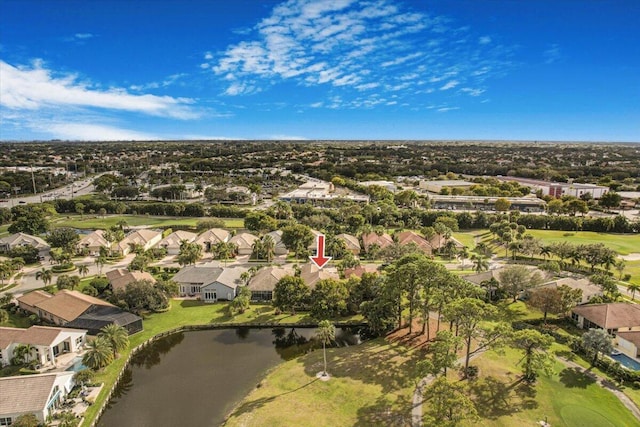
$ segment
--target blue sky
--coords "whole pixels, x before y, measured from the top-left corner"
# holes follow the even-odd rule
[[[144,139],[456,139],[640,141],[640,0],[419,0],[407,1],[385,0],[137,0],[1,0],[0,9],[0,140],[62,139],[115,140]]]

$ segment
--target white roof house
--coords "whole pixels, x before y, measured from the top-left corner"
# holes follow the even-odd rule
[[[170,255],[176,255],[179,253],[182,242],[185,241],[190,243],[194,241],[198,236],[194,233],[182,230],[178,230],[170,234],[160,241],[156,246],[167,249],[167,253]]]
[[[62,402],[74,386],[73,378],[75,371],[66,372],[16,376],[0,378],[0,420],[4,421],[4,425],[11,425],[20,415],[33,414],[43,424],[51,414],[55,406]]]

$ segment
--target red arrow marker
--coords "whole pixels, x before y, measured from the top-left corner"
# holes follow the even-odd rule
[[[317,236],[317,253],[315,257],[309,257],[313,263],[315,263],[318,268],[322,269],[328,262],[333,257],[325,257],[325,237],[322,233]]]

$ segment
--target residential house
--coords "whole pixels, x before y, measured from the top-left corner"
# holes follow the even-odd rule
[[[156,280],[150,273],[139,271],[131,271],[124,269],[115,269],[106,273],[106,277],[109,281],[113,292],[125,290],[126,286],[132,282],[145,280],[155,284]]]
[[[616,338],[617,349],[620,351],[633,358],[638,358],[639,354],[640,344],[640,331],[627,331],[623,332],[618,332]]]
[[[562,278],[547,282],[533,289],[557,288],[564,285],[572,289],[579,289],[582,291],[582,295],[581,299],[578,303],[579,305],[587,303],[594,297],[603,295],[602,288],[599,286],[592,283],[586,278],[577,279],[568,277],[569,278]]]
[[[196,243],[202,246],[205,252],[211,252],[212,247],[217,244],[223,242],[228,242],[230,238],[230,233],[226,230],[217,228],[213,228],[206,231],[201,234],[195,239],[195,243]]]
[[[15,376],[0,378],[0,426],[8,426],[14,423],[17,418],[23,415],[34,414],[40,423],[45,424],[52,414],[54,409],[60,406],[74,386],[73,379],[75,372],[64,372]]]
[[[431,247],[433,252],[437,251],[444,247],[447,243],[447,241],[453,241],[455,245],[455,249],[458,250],[464,248],[464,245],[459,241],[453,237],[445,238],[445,236],[436,233],[430,238],[427,241]]]
[[[249,269],[242,267],[228,267],[223,269],[215,279],[209,283],[202,286],[202,300],[205,302],[212,303],[221,300],[232,301],[236,296],[238,291],[238,287],[244,285],[242,278],[243,273],[247,272]]]
[[[129,335],[142,331],[143,327],[142,318],[132,313],[123,310],[115,306],[93,305],[75,319],[65,325],[70,328],[86,329],[90,335],[97,335],[106,326],[113,324],[120,326],[127,330]]]
[[[17,298],[18,306],[23,310],[36,314],[40,319],[53,324],[73,328],[88,329],[90,334],[97,333],[95,329],[91,329],[77,319],[85,317],[101,317],[101,322],[103,326],[114,323],[124,327],[131,333],[142,330],[142,318],[122,310],[103,300],[73,290],[63,290],[46,298],[44,291],[35,291]]]
[[[202,287],[212,282],[222,272],[222,268],[217,266],[203,265],[189,265],[181,269],[172,279],[175,282],[179,285],[179,292],[180,296],[193,296],[201,298],[202,296]]]
[[[105,239],[103,230],[97,230],[93,232],[82,237],[79,241],[76,246],[78,253],[84,253],[85,251],[91,256],[98,256],[102,247],[107,249],[112,245]]]
[[[335,267],[325,267],[321,269],[317,267],[314,263],[304,263],[300,268],[300,276],[308,287],[313,290],[318,282],[318,281],[328,279],[334,279],[339,280],[339,275]]]
[[[349,234],[343,233],[337,235],[336,238],[344,241],[346,249],[354,255],[357,256],[361,253],[361,247],[359,239],[355,236]]]
[[[48,255],[49,251],[51,247],[46,241],[39,237],[20,232],[0,239],[0,252],[7,252],[20,246],[31,246],[37,249],[40,257]]]
[[[287,255],[289,251],[288,250],[282,241],[282,230],[276,230],[266,234],[265,236],[270,236],[273,240],[275,244],[275,251],[274,251],[276,256]]]
[[[362,246],[365,252],[368,253],[374,245],[379,249],[383,249],[394,244],[393,240],[389,234],[385,233],[379,235],[373,231],[368,233],[364,233],[361,237],[363,245]]]
[[[189,243],[194,242],[198,236],[197,234],[182,230],[178,230],[170,234],[160,241],[157,245],[157,247],[165,248],[168,255],[178,255],[180,250],[181,244],[185,241]]]
[[[344,273],[344,277],[347,279],[354,276],[355,277],[361,278],[364,273],[378,273],[379,264],[362,264],[355,267],[345,269]]]
[[[145,229],[140,230],[137,230],[130,233],[120,242],[114,243],[112,246],[112,251],[122,255],[126,255],[130,253],[133,247],[138,246],[142,247],[145,251],[154,246],[162,240],[162,232]]]
[[[290,266],[272,266],[262,268],[251,278],[247,286],[252,292],[251,301],[271,301],[273,297],[273,292],[277,283],[285,276],[293,276],[295,273],[294,269]]]
[[[252,234],[244,232],[246,233],[240,233],[232,237],[228,242],[237,245],[237,255],[250,255],[253,251],[253,245],[259,238]]]
[[[604,329],[610,334],[616,336],[619,332],[640,331],[640,306],[635,304],[625,303],[607,303],[605,304],[595,304],[578,306],[573,308],[571,316],[580,328],[587,329],[595,328]]]
[[[43,367],[52,366],[56,366],[57,357],[61,354],[70,352],[75,353],[81,350],[85,343],[86,335],[88,331],[84,330],[54,327],[36,326],[32,326],[28,329],[0,327],[0,367],[4,365],[8,365],[13,357],[15,348],[21,345],[28,345],[32,347],[32,350],[26,361],[30,362],[34,361]]]
[[[407,230],[397,233],[395,237],[398,243],[403,246],[411,244],[414,244],[419,250],[428,255],[431,255],[433,249],[431,245],[421,236],[413,231]]]

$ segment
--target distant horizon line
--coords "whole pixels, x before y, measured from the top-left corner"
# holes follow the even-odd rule
[[[118,140],[53,139],[40,140],[38,139],[29,139],[21,140],[17,139],[7,140],[0,140],[0,143],[110,143],[151,143],[156,142],[160,143],[175,142],[255,142],[322,143],[335,142],[339,143],[358,142],[381,143],[521,143],[546,144],[640,144],[640,140],[636,141],[611,141],[589,140],[571,140],[503,139],[393,139],[276,139],[254,139],[232,138],[198,138],[194,139],[164,139],[132,140],[128,139]]]

